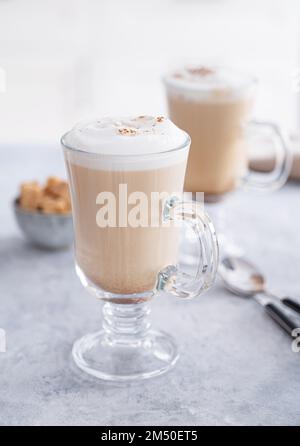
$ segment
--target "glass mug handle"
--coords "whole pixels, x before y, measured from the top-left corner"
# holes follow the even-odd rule
[[[259,121],[251,121],[246,127],[247,134],[258,134],[260,129],[266,129],[270,131],[270,135],[269,140],[273,142],[275,150],[275,163],[274,167],[270,172],[262,173],[252,172],[250,168],[245,176],[240,180],[243,187],[251,189],[270,191],[281,188],[287,181],[291,169],[292,161],[292,155],[287,146],[281,131],[277,125],[271,122]]]
[[[177,197],[172,197],[165,203],[163,216],[165,221],[185,221],[193,231],[196,237],[200,253],[196,260],[196,272],[193,276],[181,270],[178,266],[170,265],[160,272],[158,276],[157,287],[157,291],[165,291],[180,298],[191,299],[201,294],[212,286],[216,277],[218,266],[219,252],[218,243],[214,226],[208,215],[199,207],[199,203],[193,201],[189,202],[180,201]]]

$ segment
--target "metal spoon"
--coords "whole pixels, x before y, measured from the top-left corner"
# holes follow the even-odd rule
[[[269,300],[267,303],[258,297],[259,294],[264,294],[271,298],[276,298],[281,303],[300,314],[300,304],[292,299],[287,297],[281,298],[268,290],[267,290],[264,277],[256,267],[247,260],[242,257],[225,257],[220,264],[219,269],[219,273],[224,282],[226,288],[235,294],[249,297],[253,296],[257,296],[256,301],[262,305],[270,316],[283,328],[291,335],[293,330],[300,327],[300,320],[298,323],[292,320],[280,307]]]

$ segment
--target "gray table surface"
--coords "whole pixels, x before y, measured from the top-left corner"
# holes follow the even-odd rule
[[[40,251],[27,244],[16,227],[10,204],[21,180],[34,178],[42,179],[48,174],[64,174],[64,167],[59,147],[26,147],[2,146],[1,151],[0,202],[0,326],[7,332],[7,352],[0,354],[0,425],[263,425],[298,425],[300,421],[300,354],[292,351],[290,338],[276,326],[253,300],[236,297],[225,291],[219,283],[204,296],[186,304],[164,295],[153,302],[152,324],[174,334],[182,348],[181,357],[175,369],[161,377],[135,384],[119,385],[102,382],[84,375],[73,367],[70,354],[73,341],[84,333],[98,329],[101,323],[101,304],[86,294],[74,272],[72,249],[59,252]],[[231,221],[231,227],[248,255],[264,270],[271,286],[286,294],[300,298],[299,278],[300,268],[300,185],[290,184],[274,194],[235,193],[226,203],[226,209]]]

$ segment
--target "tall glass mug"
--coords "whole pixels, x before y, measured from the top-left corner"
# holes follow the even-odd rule
[[[166,89],[170,117],[175,124],[190,134],[192,141],[185,182],[185,191],[204,192],[206,201],[211,202],[219,201],[224,195],[241,185],[256,189],[272,190],[281,187],[287,179],[291,164],[291,158],[280,131],[276,125],[268,122],[250,122],[249,119],[255,95],[257,81],[253,78],[229,69],[220,67],[198,67],[191,67],[176,71],[165,77],[164,82]],[[272,142],[276,157],[276,161],[273,171],[263,174],[251,173],[248,168],[248,148],[259,141],[268,143]]]
[[[151,330],[149,320],[149,302],[157,294],[163,291],[181,298],[191,298],[201,294],[214,283],[218,262],[218,248],[214,228],[208,216],[192,202],[183,202],[181,198],[190,143],[189,136],[164,117],[139,116],[119,119],[104,119],[80,123],[62,137],[63,145],[71,192],[75,237],[76,271],[83,285],[91,294],[104,301],[103,310],[103,327],[101,331],[87,335],[75,342],[73,349],[73,357],[79,368],[99,378],[110,380],[131,380],[151,377],[161,374],[174,365],[178,357],[176,344],[170,336],[162,332]],[[181,271],[177,264],[178,239],[182,222],[193,229],[199,253],[195,259],[195,273],[191,274]]]

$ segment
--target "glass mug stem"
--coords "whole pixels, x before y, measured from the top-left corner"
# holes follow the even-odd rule
[[[107,302],[103,306],[103,327],[105,334],[106,342],[112,345],[114,344],[129,345],[140,345],[146,338],[151,325],[149,317],[150,311],[150,305],[146,302],[142,302],[138,304],[116,304]]]

